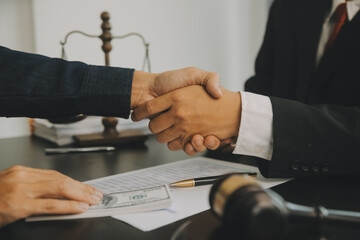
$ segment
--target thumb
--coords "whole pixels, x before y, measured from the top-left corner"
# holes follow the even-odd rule
[[[216,136],[212,135],[209,135],[204,138],[204,142],[205,146],[211,150],[215,150],[220,147],[221,142]]]
[[[208,73],[205,80],[205,85],[207,92],[215,98],[219,98],[218,99],[222,97],[222,92],[220,88],[220,78],[218,74],[216,73]]]

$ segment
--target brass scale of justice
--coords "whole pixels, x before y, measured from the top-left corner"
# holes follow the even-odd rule
[[[77,145],[86,147],[87,146],[118,146],[127,144],[139,143],[143,144],[147,137],[149,136],[140,131],[132,129],[117,131],[116,126],[119,120],[115,117],[103,117],[102,122],[105,130],[101,133],[96,133],[79,135],[75,135],[74,139]],[[145,70],[145,65],[151,73],[151,69],[149,55],[149,44],[141,34],[134,32],[119,36],[112,36],[111,31],[111,25],[109,22],[110,16],[108,12],[102,12],[101,15],[102,22],[101,27],[102,31],[101,35],[91,35],[77,30],[69,32],[65,37],[64,41],[60,43],[62,47],[62,58],[66,60],[65,45],[67,42],[69,36],[76,33],[83,35],[90,38],[100,38],[102,41],[102,49],[105,55],[105,66],[110,66],[110,58],[109,54],[112,49],[111,41],[114,39],[123,39],[131,36],[135,36],[141,39],[145,48],[145,56],[143,62],[142,70]],[[81,114],[77,116],[63,119],[49,119],[50,122],[57,123],[69,123],[83,120],[83,119],[87,117]]]

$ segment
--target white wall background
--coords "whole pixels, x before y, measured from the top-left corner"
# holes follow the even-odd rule
[[[113,35],[121,35],[135,31],[143,34],[150,44],[150,56],[153,72],[158,72],[191,66],[195,66],[207,70],[219,72],[223,86],[234,91],[241,90],[246,79],[253,74],[253,67],[255,58],[263,37],[268,8],[270,0],[146,0],[61,0],[0,0],[0,29],[2,33],[11,32],[11,37],[1,34],[0,39],[0,44],[20,50],[31,51],[49,56],[60,57],[60,42],[70,30],[80,30],[90,34],[100,35],[100,12],[105,11],[110,12]],[[68,60],[79,60],[91,64],[104,65],[104,58],[101,49],[101,41],[97,39],[88,39],[80,35],[74,35],[69,38],[66,48]],[[144,49],[139,39],[133,37],[125,40],[114,40],[111,55],[111,65],[141,69],[144,53]],[[18,127],[7,121],[6,125],[8,130],[14,133]],[[0,128],[0,137],[6,136]],[[34,49],[25,45],[31,43]],[[24,41],[24,33],[29,41]]]
[[[0,0],[0,45],[17,50],[29,52],[34,52],[34,36],[33,21],[32,0]],[[28,135],[30,134],[28,124],[26,118],[13,118],[9,119],[5,118],[0,118],[0,138],[14,137]]]

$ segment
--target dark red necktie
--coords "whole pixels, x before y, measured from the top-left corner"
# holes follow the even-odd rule
[[[337,8],[335,12],[335,23],[333,31],[327,43],[326,48],[327,49],[332,45],[335,39],[340,31],[342,27],[345,23],[347,19],[347,12],[346,3],[341,3]]]

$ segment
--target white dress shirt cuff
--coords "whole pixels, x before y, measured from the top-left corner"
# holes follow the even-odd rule
[[[254,156],[271,161],[273,150],[273,113],[270,98],[265,96],[248,92],[241,92],[242,110],[240,128],[235,148],[233,152],[235,154]]]

